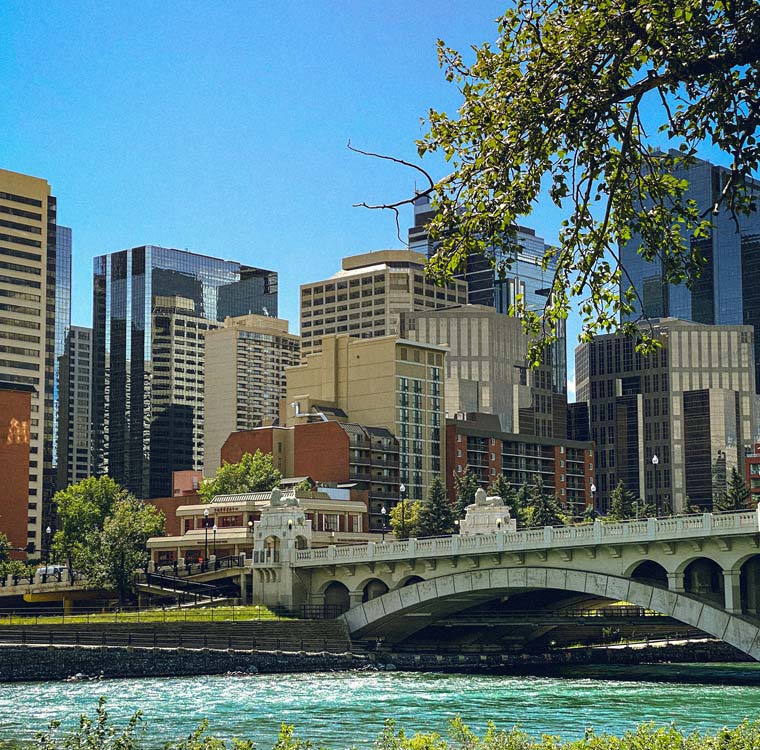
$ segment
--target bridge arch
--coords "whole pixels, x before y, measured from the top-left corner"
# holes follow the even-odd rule
[[[403,588],[412,585],[423,582],[425,579],[420,576],[415,574],[411,574],[401,579],[394,588],[397,589]]]
[[[353,638],[380,636],[391,642],[401,641],[435,621],[437,617],[452,613],[497,596],[526,590],[553,589],[572,591],[622,601],[659,612],[724,641],[760,661],[760,626],[746,618],[729,613],[712,603],[700,600],[696,597],[643,582],[606,574],[555,568],[520,567],[479,569],[445,575],[391,591],[380,597],[351,608],[342,616]]]
[[[623,577],[630,578],[647,582],[655,582],[667,588],[668,578],[668,570],[661,564],[653,560],[644,558],[630,565],[624,572]]]

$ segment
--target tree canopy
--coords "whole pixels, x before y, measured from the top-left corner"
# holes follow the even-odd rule
[[[215,496],[241,493],[264,492],[269,491],[280,484],[283,474],[274,466],[273,455],[258,450],[253,454],[247,453],[243,455],[240,461],[236,464],[224,463],[217,471],[213,478],[206,479],[200,484],[199,495],[204,502],[210,502]]]
[[[556,324],[568,316],[572,297],[582,316],[582,340],[619,327],[620,312],[631,312],[635,297],[618,251],[637,232],[643,240],[639,253],[646,261],[661,260],[665,281],[688,283],[697,276],[704,258],[691,237],[706,236],[710,220],[685,198],[687,183],[672,173],[692,163],[701,144],[709,142],[727,155],[732,167],[716,201],[735,212],[748,211],[752,198],[745,179],[757,171],[760,151],[756,136],[760,117],[758,90],[760,82],[760,4],[755,0],[519,0],[498,19],[498,40],[476,47],[466,56],[438,41],[438,57],[447,79],[459,88],[463,100],[455,116],[433,110],[428,113],[429,132],[418,143],[419,156],[441,153],[452,167],[450,173],[437,181],[423,167],[396,159],[426,176],[427,183],[419,192],[429,195],[436,214],[429,228],[439,247],[428,269],[438,279],[447,279],[471,253],[483,252],[498,266],[508,266],[515,246],[515,226],[534,210],[546,194],[565,216],[557,248],[547,250],[544,264],[556,259],[557,267],[544,310],[530,310],[519,297],[514,308],[535,340],[531,354],[536,361],[542,348],[555,340]],[[642,351],[657,345],[630,322],[621,327],[637,337]],[[655,131],[667,136],[668,154],[651,146]],[[368,208],[394,209],[415,199],[409,198]]]
[[[419,509],[418,532],[419,536],[434,536],[454,533],[454,514],[452,506],[446,495],[446,491],[439,477],[435,476],[430,484],[427,497]]]
[[[465,517],[467,506],[475,502],[475,494],[479,488],[479,484],[476,476],[470,468],[466,467],[465,471],[460,474],[454,472],[454,485],[456,501],[454,511],[456,518],[461,519]]]

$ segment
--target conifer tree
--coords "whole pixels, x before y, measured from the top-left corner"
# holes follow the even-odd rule
[[[479,486],[476,475],[468,466],[461,475],[454,473],[454,479],[456,502],[454,512],[457,519],[465,518],[467,506],[475,502],[475,494]]]
[[[419,536],[434,536],[454,533],[454,518],[452,506],[447,497],[445,489],[439,478],[435,477],[430,486],[427,498],[423,504],[419,514]]]

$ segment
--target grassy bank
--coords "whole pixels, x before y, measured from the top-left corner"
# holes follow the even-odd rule
[[[482,737],[475,734],[458,718],[450,722],[448,736],[431,733],[409,735],[392,720],[387,720],[383,731],[374,743],[375,750],[758,750],[760,746],[760,721],[745,721],[736,727],[721,729],[714,733],[697,731],[687,734],[672,726],[659,728],[650,722],[620,736],[600,734],[588,729],[582,739],[567,741],[555,736],[532,737],[517,728],[501,729],[491,724]],[[109,720],[104,698],[100,698],[94,717],[82,716],[76,729],[62,731],[59,723],[53,722],[47,730],[38,733],[33,745],[36,750],[147,750],[144,740],[145,723],[141,712],[137,712],[122,726],[116,726]],[[243,739],[222,740],[213,736],[205,719],[188,737],[167,743],[164,750],[254,750],[253,741]],[[313,743],[296,735],[293,727],[283,725],[273,745],[273,750],[311,750],[316,747]]]
[[[268,608],[258,605],[224,606],[200,608],[179,608],[105,611],[100,610],[74,613],[66,615],[61,612],[53,613],[46,610],[31,612],[21,610],[0,612],[0,626],[35,625],[45,626],[69,624],[132,623],[215,622],[255,621],[292,619],[275,614]]]

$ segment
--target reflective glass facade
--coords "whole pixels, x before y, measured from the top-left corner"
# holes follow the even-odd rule
[[[219,325],[225,317],[252,313],[277,315],[277,273],[185,251],[154,246],[142,246],[94,258],[93,361],[93,457],[96,473],[107,473],[141,498],[171,495],[171,471],[202,468],[203,331]]]
[[[522,295],[529,309],[535,311],[543,310],[549,294],[557,263],[550,262],[546,269],[541,268],[545,252],[551,248],[531,228],[517,227],[516,240],[521,249],[496,253],[495,263],[480,253],[467,258],[465,269],[454,276],[468,282],[468,303],[494,307],[500,313],[507,314],[518,294]],[[429,257],[435,252],[435,246],[430,241],[426,226],[433,216],[427,196],[421,196],[415,203],[415,224],[408,232],[409,249],[424,253]],[[552,390],[557,393],[566,393],[567,385],[566,340],[565,324],[561,323],[558,332],[558,340],[549,353],[552,375]],[[506,261],[509,267],[502,271],[495,268]]]
[[[55,363],[54,367],[53,414],[53,433],[55,442],[60,446],[61,440],[59,434],[60,417],[62,410],[67,410],[68,405],[61,402],[62,385],[61,380],[61,360],[65,352],[67,337],[71,324],[71,301],[72,241],[72,229],[58,224],[56,230],[56,267],[55,300],[55,336],[54,349]],[[58,460],[57,455],[58,451],[54,450],[52,454],[54,468]],[[63,488],[57,483],[57,489]]]
[[[642,302],[636,301],[634,311],[628,318],[637,320],[642,312],[651,318],[672,317],[708,324],[760,326],[760,213],[733,216],[729,210],[723,208],[713,218],[713,230],[710,238],[690,241],[697,246],[705,259],[705,265],[700,278],[695,280],[690,289],[686,284],[672,285],[663,283],[661,262],[645,262],[638,254],[642,240],[637,235],[621,249],[621,259]],[[700,160],[688,169],[677,171],[676,176],[689,181],[688,198],[695,201],[701,212],[709,213],[710,208],[716,201],[730,173],[727,169]],[[760,339],[755,338],[756,385],[760,383]],[[760,184],[754,182],[756,189],[760,193]]]

